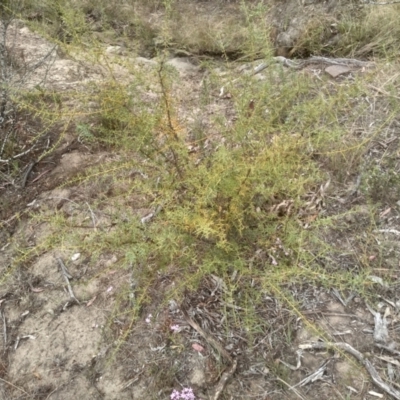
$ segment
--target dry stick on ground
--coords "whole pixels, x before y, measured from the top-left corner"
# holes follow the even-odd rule
[[[41,178],[46,174],[50,172],[52,170],[47,170],[45,171],[40,174],[35,178],[31,181],[31,184],[35,183],[37,181]]]
[[[237,361],[238,360],[234,359],[230,368],[223,373],[218,383],[215,387],[213,396],[211,398],[212,400],[216,400],[219,398],[223,391],[225,387],[228,380],[229,380],[236,370],[237,365]]]
[[[292,386],[288,383],[279,377],[277,376],[274,378],[288,387],[288,389],[292,390],[294,394],[303,400],[306,400],[296,388]]]
[[[31,161],[33,162],[30,162],[23,175],[21,183],[21,187],[24,188],[25,188],[27,180],[33,168],[36,164],[37,162],[35,161]]]
[[[379,230],[374,230],[374,232],[381,233],[391,233],[396,235],[400,235],[400,231],[393,229],[377,229]]]
[[[298,383],[290,388],[293,388],[299,386],[301,387],[307,385],[308,383],[312,383],[318,380],[322,379],[323,376],[326,370],[329,363],[331,362],[332,358],[329,358],[315,371],[311,374],[306,377]]]
[[[3,332],[4,348],[3,352],[5,353],[6,352],[7,344],[7,330],[6,319],[4,311],[1,311],[0,309],[0,314],[2,318],[3,322]]]
[[[8,381],[1,378],[0,377],[0,381],[20,391],[30,398],[31,398],[33,397],[21,388]]]
[[[214,389],[214,394],[210,398],[213,400],[218,400],[225,387],[227,382],[232,376],[235,373],[237,365],[237,360],[232,358],[228,352],[222,347],[222,345],[209,334],[204,331],[189,315],[187,311],[181,307],[181,310],[186,320],[190,326],[194,329],[211,345],[223,356],[223,358],[231,364],[228,370],[223,373],[218,383]]]
[[[393,95],[389,93],[384,90],[371,85],[369,85],[369,87],[381,94],[385,95],[386,96],[394,98],[400,100],[400,97],[395,95]]]
[[[20,111],[17,105],[22,91],[28,90],[30,86],[41,87],[47,79],[48,74],[57,57],[57,45],[52,46],[40,59],[27,62],[18,47],[19,26],[17,16],[21,10],[22,2],[14,0],[10,2],[0,2],[0,129],[0,166],[11,165],[16,160],[36,151],[41,141],[47,134],[47,129],[34,137],[33,141],[29,146],[17,127]],[[23,189],[36,161],[28,165],[24,175],[20,169],[19,173],[22,174],[21,185]],[[24,147],[18,145],[23,138]],[[43,148],[41,156],[46,152]]]
[[[73,293],[71,285],[69,281],[72,277],[68,272],[61,258],[57,258],[58,263],[59,263],[62,274],[67,284],[68,290],[69,293],[71,298],[79,304],[80,304],[79,300],[75,297],[74,293]]]
[[[398,351],[394,349],[389,346],[378,343],[375,343],[375,346],[381,349],[391,353],[395,355],[400,356],[400,351]]]
[[[282,364],[293,371],[294,371],[298,370],[301,366],[301,364],[302,350],[298,350],[297,352],[296,350],[297,358],[297,362],[296,366],[291,365],[287,363],[282,360],[279,360]]]
[[[94,230],[97,230],[96,217],[88,202],[86,202],[86,206],[87,205],[90,212],[90,213],[92,220]]]
[[[400,3],[400,1],[396,1],[382,2],[375,2],[368,0],[364,0],[364,4],[361,5],[385,5],[396,4]]]
[[[317,64],[333,65],[337,65],[351,67],[374,67],[375,63],[362,61],[356,59],[344,58],[331,58],[315,56],[302,60],[294,61],[290,59],[286,58],[282,56],[272,57],[272,62],[277,62],[287,67],[295,69],[301,69],[308,65]],[[272,63],[270,62],[263,62],[258,66],[254,69],[252,75],[256,75],[268,67]]]
[[[362,354],[347,343],[343,342],[333,343],[328,343],[319,342],[317,343],[313,343],[300,345],[299,347],[304,350],[324,350],[334,348],[338,348],[345,351],[350,354],[354,356],[360,363],[362,363],[370,375],[374,383],[388,394],[397,400],[400,400],[400,392],[389,385],[380,377],[371,362],[367,359]]]

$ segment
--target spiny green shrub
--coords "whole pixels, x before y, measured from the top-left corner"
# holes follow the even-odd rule
[[[136,107],[131,88],[115,83],[106,86],[105,91],[98,93],[100,106],[98,130],[98,139],[118,148],[129,149],[130,155],[129,168],[137,168],[143,178],[135,180],[133,190],[143,194],[149,201],[154,212],[154,217],[144,224],[146,228],[140,244],[140,251],[128,250],[129,257],[137,260],[137,253],[143,261],[146,257],[157,259],[158,269],[175,265],[196,265],[210,271],[216,268],[224,268],[233,261],[243,264],[258,250],[270,246],[277,238],[275,227],[281,224],[289,232],[296,231],[301,227],[292,214],[301,203],[301,198],[315,183],[319,176],[316,166],[309,155],[308,142],[297,132],[273,129],[274,111],[263,119],[255,109],[254,116],[247,115],[248,107],[241,99],[235,105],[239,118],[233,127],[219,126],[220,132],[216,137],[204,137],[199,140],[193,140],[185,127],[180,123],[174,102],[171,97],[171,76],[162,62],[158,72],[160,89],[158,105],[153,105],[153,114],[146,111],[145,107]],[[290,210],[276,212],[273,207],[285,201],[291,204]],[[138,234],[138,230],[132,226],[132,233]],[[288,241],[294,238],[288,233]]]
[[[276,251],[280,252],[278,272],[273,279],[289,280],[298,276],[295,265],[303,264],[302,273],[316,281],[324,275],[315,273],[314,257],[303,250],[313,230],[304,230],[302,216],[311,192],[315,193],[321,183],[328,180],[324,168],[337,180],[346,163],[357,170],[365,141],[361,144],[350,138],[347,126],[355,125],[368,111],[364,102],[354,103],[354,99],[366,91],[358,81],[333,88],[329,82],[319,81],[317,91],[313,77],[289,71],[283,72],[280,66],[271,67],[263,82],[244,77],[242,83],[226,84],[225,90],[229,95],[230,118],[226,119],[218,115],[212,123],[212,129],[194,133],[179,115],[179,102],[172,95],[176,77],[161,60],[159,66],[145,82],[138,75],[127,84],[113,80],[88,90],[91,103],[97,105],[84,129],[84,135],[117,151],[115,162],[98,166],[78,180],[95,183],[111,196],[113,220],[120,221],[121,212],[125,217],[109,233],[95,232],[84,240],[92,255],[107,251],[119,252],[125,265],[147,265],[141,271],[143,279],[154,279],[162,271],[178,272],[184,270],[197,272],[185,276],[183,282],[195,282],[208,273],[222,272],[236,268],[244,274],[248,274],[248,267],[273,274],[275,262],[270,256]],[[92,208],[105,206],[111,200],[98,195]],[[151,102],[146,102],[143,82],[151,89]],[[211,77],[206,92],[212,91],[215,77]],[[315,221],[319,212],[314,210],[309,217]],[[146,214],[139,214],[138,209],[147,209]],[[341,117],[346,112],[346,126]]]

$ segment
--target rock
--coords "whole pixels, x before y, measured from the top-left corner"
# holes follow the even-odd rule
[[[325,72],[329,74],[331,77],[335,78],[341,75],[348,73],[352,71],[350,67],[339,65],[332,65],[326,68],[325,67]]]
[[[121,46],[108,46],[105,52],[107,53],[105,54],[116,55],[121,55],[123,53],[122,48]]]
[[[136,57],[135,60],[136,63],[140,65],[157,66],[158,64],[158,62],[154,60],[149,59],[142,57]]]
[[[181,58],[177,57],[170,60],[166,62],[166,64],[175,68],[180,74],[184,75],[198,72],[200,68],[194,65],[186,58]]]

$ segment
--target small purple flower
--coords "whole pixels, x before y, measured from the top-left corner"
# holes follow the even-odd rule
[[[173,390],[173,391],[170,397],[171,400],[179,400],[180,398],[180,394],[177,390]]]
[[[180,392],[177,390],[173,390],[173,391],[170,397],[171,400],[196,400],[196,398],[193,392],[193,389],[191,388],[183,388],[181,392]]]
[[[181,329],[179,325],[175,324],[176,325],[171,325],[170,328],[174,333],[180,332]]]

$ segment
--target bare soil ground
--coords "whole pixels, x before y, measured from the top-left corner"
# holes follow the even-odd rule
[[[398,191],[381,193],[377,182],[376,196],[381,204],[372,222],[368,201],[359,190],[356,171],[346,171],[345,176],[334,178],[324,204],[324,216],[340,216],[334,225],[321,230],[321,238],[336,244],[338,251],[319,261],[324,264],[351,272],[377,263],[371,282],[381,297],[380,309],[368,310],[366,299],[354,292],[341,293],[333,287],[318,288],[306,284],[288,283],[287,288],[301,307],[294,311],[259,287],[263,306],[257,305],[253,312],[264,317],[265,325],[260,327],[255,345],[249,347],[242,326],[235,326],[232,321],[245,310],[228,302],[223,283],[217,276],[211,276],[194,291],[188,290],[183,303],[165,302],[161,295],[166,288],[176,284],[167,274],[160,274],[157,286],[149,288],[154,302],[141,309],[142,320],[132,324],[120,295],[134,284],[134,272],[118,267],[119,252],[97,255],[95,259],[67,245],[51,252],[42,252],[35,245],[52,236],[65,234],[46,221],[58,214],[70,216],[77,233],[100,228],[105,234],[113,230],[112,204],[94,211],[88,205],[93,198],[107,197],[111,188],[94,184],[63,186],[67,180],[95,165],[106,165],[119,156],[102,148],[79,141],[72,128],[64,136],[57,150],[34,166],[24,188],[12,185],[1,188],[0,285],[1,326],[0,399],[170,399],[171,387],[192,387],[199,399],[351,399],[395,398],[373,383],[364,361],[342,347],[306,348],[309,343],[347,343],[372,362],[378,374],[399,394],[399,294]],[[207,73],[188,58],[170,61],[179,76],[179,85],[174,86],[175,96],[181,100],[178,109],[185,126],[199,127],[213,134],[212,117],[222,110],[232,125],[236,119],[229,94],[211,93],[212,103],[200,108],[201,85]],[[65,91],[88,80],[101,81],[100,70],[77,61],[57,57],[47,83],[55,90]],[[398,166],[400,116],[388,129],[371,144],[365,157],[371,164],[389,156],[395,161],[394,171]],[[370,121],[363,121],[360,142],[372,123],[384,119],[389,100],[382,88],[371,101]],[[23,26],[20,37],[28,55],[37,52],[46,41]],[[396,67],[392,66],[373,76],[372,86],[380,88]],[[358,69],[330,81],[332,88],[366,72]],[[313,75],[317,81],[325,73],[323,67],[312,65],[297,72]],[[146,204],[134,199],[126,207],[133,207],[139,218],[147,214]],[[210,335],[237,363],[235,370],[212,342]],[[135,59],[136,67],[149,71],[153,68],[151,59]],[[379,328],[383,324],[391,338],[379,338]],[[222,76],[228,67],[221,63],[213,72]],[[56,143],[61,132],[55,131],[49,140]],[[18,257],[23,258],[16,271],[12,266]],[[66,265],[68,280],[60,265],[60,259]],[[129,73],[116,65],[120,77]],[[244,69],[234,66],[240,75]],[[264,79],[262,73],[253,79]],[[196,330],[192,322],[202,326]],[[226,386],[220,386],[226,376]]]

